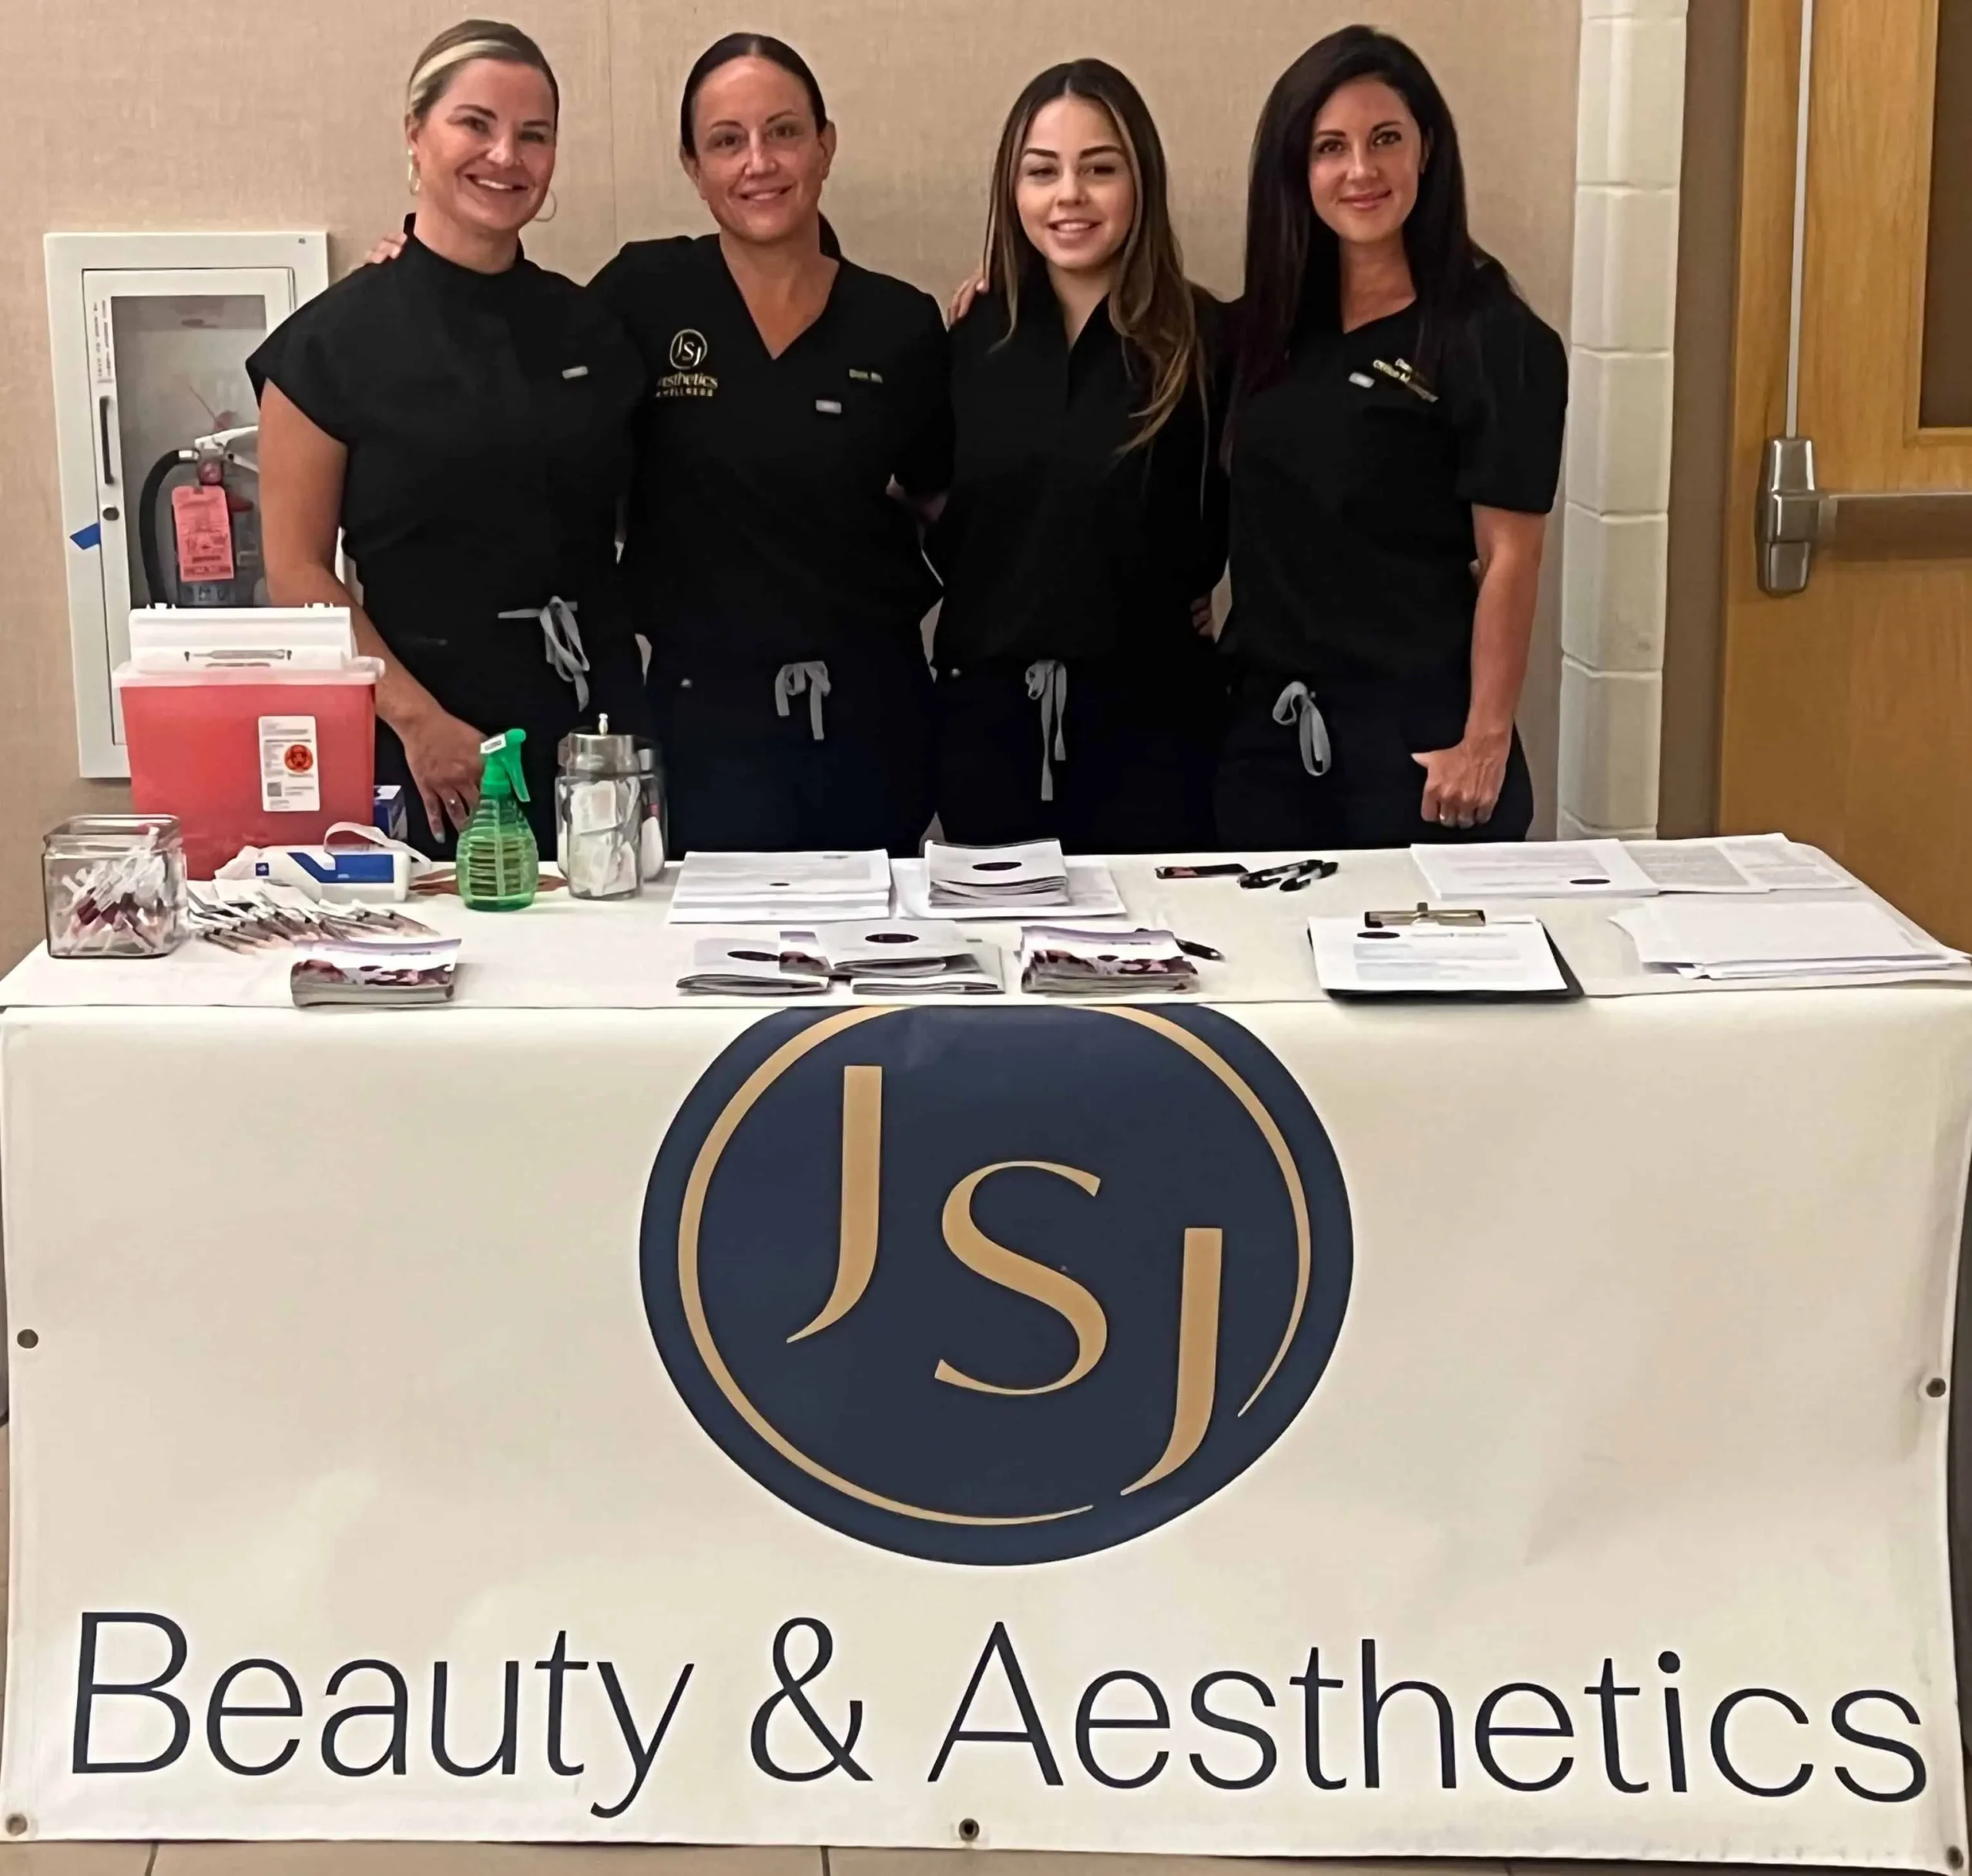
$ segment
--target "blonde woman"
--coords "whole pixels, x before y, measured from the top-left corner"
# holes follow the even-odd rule
[[[1173,851],[1212,845],[1211,791],[1226,692],[1206,624],[1205,602],[1224,565],[1226,521],[1213,365],[1220,308],[1186,280],[1169,210],[1163,148],[1142,96],[1114,66],[1086,59],[1051,68],[1026,86],[1008,115],[995,163],[984,276],[952,331],[956,451],[951,490],[930,544],[946,589],[934,647],[940,721],[940,816],[948,837],[989,843],[1054,835],[1073,851]]]
[[[641,358],[606,306],[572,282],[525,259],[519,236],[548,200],[555,167],[559,90],[540,47],[515,26],[468,20],[434,39],[418,59],[408,86],[404,129],[414,207],[395,264],[360,268],[279,326],[248,363],[260,401],[262,482],[269,588],[275,603],[350,606],[360,649],[384,662],[378,690],[377,780],[407,784],[422,800],[431,851],[444,854],[475,806],[485,736],[522,727],[537,834],[551,836],[556,743],[569,728],[602,709],[627,728],[646,715],[639,659],[615,565],[615,517],[632,472],[632,418],[646,388]],[[361,578],[361,602],[334,572],[338,526]]]

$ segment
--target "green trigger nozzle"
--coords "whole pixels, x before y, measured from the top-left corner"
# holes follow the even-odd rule
[[[521,761],[521,749],[525,740],[525,731],[517,728],[487,740],[480,745],[480,752],[485,759],[481,785],[482,794],[517,797],[523,803],[530,800]]]

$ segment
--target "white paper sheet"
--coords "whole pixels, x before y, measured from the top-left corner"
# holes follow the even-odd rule
[[[1648,896],[1657,888],[1617,840],[1569,842],[1488,843],[1466,845],[1414,844],[1410,853],[1436,899],[1461,904],[1499,898],[1566,898],[1616,895]]]
[[[1665,899],[1614,914],[1613,922],[1630,935],[1642,964],[1719,979],[1747,980],[1875,975],[1887,971],[1921,974],[1954,968],[1960,956],[1907,927],[1874,901],[1798,901],[1749,902],[1715,899]]]
[[[669,912],[672,922],[682,924],[846,920],[884,917],[889,910],[891,880],[889,857],[879,849],[863,851],[773,853],[693,852],[682,862]]]
[[[1755,881],[1735,861],[1722,842],[1710,838],[1677,841],[1623,842],[1624,851],[1638,865],[1657,890],[1665,893],[1738,895],[1760,894],[1772,888]]]
[[[1783,834],[1771,834],[1760,836],[1726,837],[1718,842],[1722,851],[1756,884],[1767,890],[1812,891],[1854,890],[1860,883],[1851,874],[1815,849],[1790,841]]]
[[[1323,989],[1330,992],[1480,994],[1559,992],[1567,988],[1541,922],[1534,918],[1490,919],[1481,926],[1414,925],[1367,928],[1358,918],[1323,917],[1307,921],[1317,976]]]

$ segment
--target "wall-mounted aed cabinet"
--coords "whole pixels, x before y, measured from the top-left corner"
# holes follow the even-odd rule
[[[328,284],[327,240],[323,233],[49,233],[45,247],[80,770],[84,777],[125,777],[129,766],[109,673],[127,656],[128,616],[133,607],[196,602],[179,580],[170,488],[196,479],[196,468],[170,461],[200,438],[257,422],[255,401],[243,363],[270,329]],[[240,542],[258,542],[257,448],[250,438],[238,443],[223,472]],[[216,602],[266,602],[253,555],[245,553],[223,592],[207,584],[199,591]]]

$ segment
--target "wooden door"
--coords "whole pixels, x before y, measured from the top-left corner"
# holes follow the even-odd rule
[[[1828,851],[1945,941],[1972,947],[1972,0],[1749,0],[1739,273],[1719,811],[1727,831],[1781,830]],[[1814,549],[1804,589],[1781,597],[1762,590],[1755,530],[1766,443],[1786,432],[1790,350],[1796,351],[1798,434],[1812,440],[1819,488],[1847,492],[1967,491],[1964,500],[1838,504],[1832,542]],[[1792,347],[1801,21],[1812,19],[1796,350]]]

